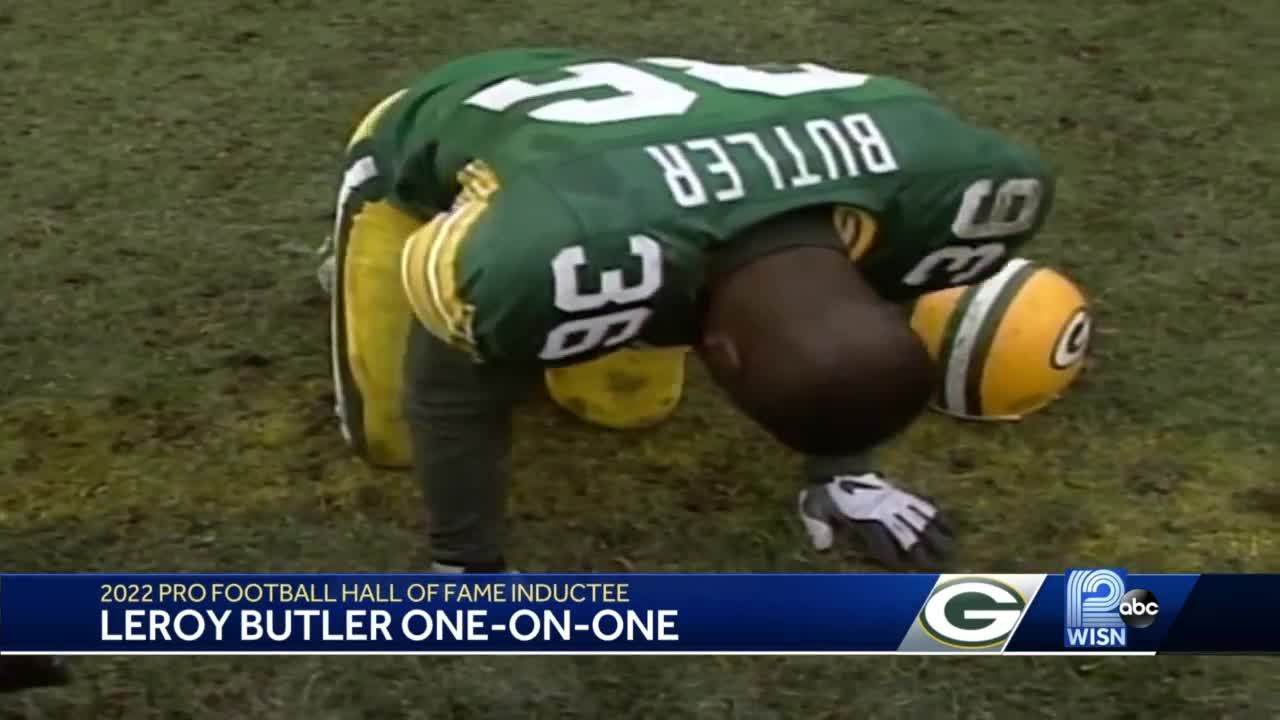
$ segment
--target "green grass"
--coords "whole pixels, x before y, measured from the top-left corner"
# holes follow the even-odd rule
[[[1059,204],[1048,231],[1027,253],[1065,270],[1095,298],[1101,331],[1089,374],[1063,402],[1017,426],[972,426],[930,416],[886,452],[886,468],[937,498],[959,517],[963,569],[1041,572],[1097,563],[1143,571],[1280,570],[1280,400],[1277,178],[1280,168],[1280,22],[1270,1],[1243,0],[1220,7],[1190,0],[1079,0],[1065,3],[819,0],[802,3],[672,2],[409,3],[402,0],[347,6],[318,1],[43,0],[0,8],[1,297],[0,372],[0,543],[5,571],[400,571],[424,567],[418,492],[406,475],[375,472],[348,457],[330,421],[325,304],[311,278],[308,250],[326,232],[340,147],[358,116],[408,76],[459,53],[515,44],[591,45],[734,60],[805,59],[904,76],[934,89],[965,112],[1040,146],[1062,173]],[[1068,659],[466,658],[84,659],[74,688],[0,698],[0,718],[90,718],[687,717],[740,718],[1280,717],[1280,664],[1249,658]],[[677,418],[652,432],[618,436],[575,425],[542,403],[520,417],[513,556],[526,570],[853,571],[872,568],[855,550],[819,557],[807,551],[789,511],[796,464],[730,411],[699,378]]]

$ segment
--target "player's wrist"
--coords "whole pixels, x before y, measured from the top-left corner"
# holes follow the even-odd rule
[[[873,460],[870,451],[849,455],[820,457],[816,456],[809,456],[805,458],[804,472],[809,481],[814,484],[825,484],[837,476],[844,475],[861,475],[875,472],[872,464]]]

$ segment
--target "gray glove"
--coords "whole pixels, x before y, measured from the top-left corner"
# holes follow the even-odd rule
[[[898,488],[876,472],[857,475],[835,475],[827,482],[814,485],[800,493],[798,503],[800,517],[815,549],[823,552],[833,545],[837,527],[848,527],[858,535],[878,562],[894,569],[933,569],[939,567],[951,552],[954,542],[951,529],[932,503]]]

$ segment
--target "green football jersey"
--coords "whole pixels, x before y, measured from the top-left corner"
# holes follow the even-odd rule
[[[1052,175],[1033,151],[956,117],[924,90],[900,80],[843,71],[813,64],[737,66],[674,58],[630,58],[602,53],[550,49],[498,51],[464,58],[427,73],[392,104],[365,145],[354,150],[373,159],[379,184],[397,205],[433,221],[410,241],[404,255],[404,281],[415,311],[433,331],[485,360],[567,365],[627,345],[688,345],[696,341],[700,295],[709,271],[813,238],[742,242],[740,231],[769,217],[808,206],[832,207],[831,246],[843,248],[881,295],[896,300],[987,278],[1039,229],[1052,203]]]

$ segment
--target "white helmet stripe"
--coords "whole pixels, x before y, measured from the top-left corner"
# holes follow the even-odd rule
[[[952,340],[952,348],[948,361],[944,380],[943,405],[948,412],[964,415],[977,415],[977,409],[967,407],[966,381],[974,354],[976,343],[989,310],[1018,271],[1031,264],[1029,260],[1016,258],[1009,261],[1000,272],[983,283],[967,307]]]

